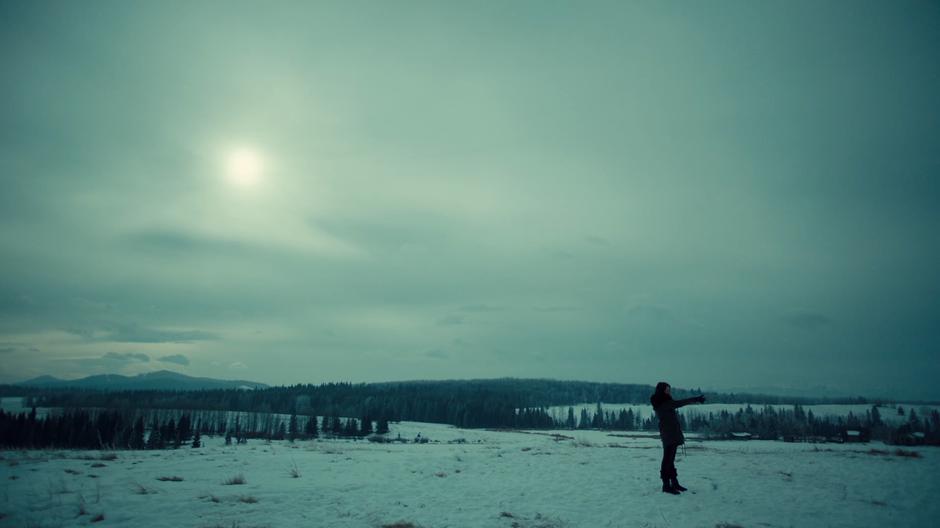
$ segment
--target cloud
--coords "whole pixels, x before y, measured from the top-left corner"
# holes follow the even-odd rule
[[[217,254],[221,253],[230,254],[244,253],[253,249],[251,247],[241,242],[214,237],[198,235],[172,230],[147,230],[130,234],[120,239],[120,243],[132,250],[161,253],[170,255],[191,254]]]
[[[149,363],[151,358],[147,354],[130,352],[123,353],[109,352],[97,357],[63,358],[54,359],[58,367],[72,369],[73,373],[107,373],[135,371],[145,363]]]
[[[213,340],[218,338],[216,335],[209,332],[197,330],[162,330],[139,326],[135,324],[129,325],[122,325],[113,330],[108,337],[108,340],[122,342],[153,343],[162,343],[166,342],[179,343],[187,343],[195,341]]]
[[[159,358],[159,361],[163,362],[179,364],[180,365],[187,366],[190,364],[190,360],[185,356],[181,354],[173,354],[175,355],[170,355]]]
[[[102,359],[125,362],[149,362],[150,358],[147,354],[141,353],[124,353],[108,352],[102,356]]]
[[[497,307],[485,304],[468,304],[460,307],[460,311],[469,312],[489,312],[502,310],[502,308]]]
[[[95,330],[90,328],[84,328],[70,327],[62,329],[67,333],[72,334],[87,340],[91,340],[95,338]]]
[[[231,369],[236,370],[245,370],[249,367],[242,362],[238,361],[231,363],[227,366]]]
[[[627,314],[633,318],[650,321],[664,322],[669,321],[674,321],[677,319],[671,310],[661,306],[649,304],[638,304],[631,307],[627,310]]]
[[[27,344],[15,342],[0,342],[0,354],[13,353],[18,351],[23,352],[23,351],[28,352],[34,353],[41,352],[39,348]]]
[[[134,323],[126,324],[121,323],[107,326],[101,329],[89,328],[69,328],[65,331],[85,339],[106,342],[145,343],[188,343],[218,339],[218,335],[213,333],[199,330],[166,330],[143,326]]]
[[[435,350],[430,350],[425,353],[425,356],[432,359],[449,359],[451,355],[439,349],[433,349]]]
[[[534,311],[549,313],[558,312],[574,312],[579,310],[575,307],[571,306],[537,306],[533,307]]]
[[[123,28],[120,40],[105,32],[76,40],[67,20],[89,6],[56,6],[62,16],[0,17],[0,32],[11,49],[30,49],[32,34],[47,36],[35,60],[7,60],[1,92],[8,101],[0,116],[31,131],[3,148],[3,191],[0,196],[0,376],[30,377],[68,357],[96,360],[100,370],[176,368],[159,358],[182,353],[199,359],[186,368],[200,375],[226,371],[233,360],[249,362],[252,376],[274,381],[526,375],[635,380],[675,364],[673,350],[684,359],[668,376],[676,382],[730,384],[778,382],[782,364],[802,384],[801,362],[812,354],[814,376],[826,377],[844,367],[843,356],[858,357],[846,382],[866,392],[890,364],[905,395],[940,375],[935,349],[940,305],[928,279],[940,253],[935,234],[940,217],[940,180],[930,174],[937,161],[937,121],[923,118],[940,112],[933,84],[940,63],[920,50],[935,38],[929,24],[906,24],[886,2],[840,26],[841,10],[812,13],[820,26],[832,28],[854,58],[835,75],[825,59],[794,69],[753,69],[755,63],[802,64],[805,48],[824,49],[833,34],[802,27],[803,46],[754,46],[728,57],[723,48],[771,20],[804,18],[804,7],[749,10],[731,25],[685,24],[698,13],[668,13],[679,33],[639,27],[629,41],[608,37],[610,20],[634,17],[634,6],[583,19],[570,38],[576,52],[534,63],[559,37],[480,12],[454,20],[444,3],[430,4],[420,18],[400,10],[380,13],[301,7],[296,10],[233,9],[220,21],[212,6],[193,8],[180,39],[203,53],[177,58],[155,30],[178,15],[155,1],[131,10],[107,10],[108,28]],[[252,190],[226,186],[217,163],[230,142],[244,140],[263,152],[272,171]],[[696,67],[699,57],[722,57],[723,75],[706,79],[717,104],[702,106],[702,92],[657,89]],[[288,65],[317,51],[309,32],[329,34],[346,53],[307,73]],[[360,53],[404,31],[429,37],[402,42],[400,68],[386,69],[387,55]],[[220,68],[233,46],[266,51],[284,61],[245,60],[243,68]],[[260,12],[283,19],[284,39],[243,28]],[[245,97],[268,93],[274,84],[280,97],[240,124]],[[519,61],[538,64],[537,72],[508,68],[465,68],[501,60],[508,42]],[[154,52],[152,61],[85,61],[116,56],[115,43]],[[391,22],[331,34],[337,21],[378,15]],[[580,6],[570,3],[541,12],[548,28],[577,14]],[[171,88],[174,105],[136,105],[156,88]],[[98,97],[98,87],[113,81],[126,88],[119,102]],[[426,61],[425,48],[450,50],[466,61]],[[152,363],[102,358],[108,352],[147,352]],[[368,86],[402,87],[421,109],[379,90]],[[456,355],[449,361],[426,360],[421,354],[438,346]],[[823,347],[795,346],[790,338],[828,338]],[[623,359],[601,350],[609,340],[623,346]],[[493,29],[504,38],[482,43],[472,36]],[[913,16],[934,21],[937,10],[922,5]],[[665,136],[683,130],[683,155]],[[551,361],[533,366],[529,350],[541,350]],[[880,145],[870,156],[857,156],[860,143]],[[453,21],[446,33],[426,30],[440,20]],[[689,41],[704,42],[701,53],[682,52]],[[665,61],[643,49],[661,49],[675,61]],[[134,135],[111,133],[146,122]],[[53,76],[69,93],[47,89]],[[34,344],[43,351],[33,354],[13,343]],[[796,314],[819,309],[836,318]],[[454,79],[443,92],[431,80]],[[785,90],[793,84],[810,87],[804,94]],[[558,100],[580,100],[586,104],[558,106]],[[775,90],[754,90],[742,78]],[[910,98],[878,97],[903,90]],[[170,60],[171,72],[151,67]],[[401,358],[422,357],[419,368]],[[244,90],[220,96],[232,84]],[[820,107],[834,118],[820,122]],[[573,359],[587,349],[592,360]],[[458,333],[468,344],[450,343]]]
[[[807,312],[796,312],[783,318],[785,322],[795,327],[807,330],[815,330],[832,324],[833,321],[828,317],[822,314]]]
[[[464,323],[464,317],[459,315],[448,315],[438,320],[436,324],[440,326],[460,325]]]
[[[575,257],[574,253],[566,250],[558,249],[545,248],[544,250],[551,258],[561,260],[569,260]]]

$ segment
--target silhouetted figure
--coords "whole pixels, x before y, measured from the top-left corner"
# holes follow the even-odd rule
[[[704,403],[705,399],[703,395],[681,400],[674,400],[671,396],[671,386],[665,382],[659,382],[650,400],[659,421],[659,428],[664,451],[660,474],[663,484],[662,492],[676,494],[687,489],[678,483],[675,465],[675,457],[678,446],[686,443],[680,426],[676,409],[692,403]]]

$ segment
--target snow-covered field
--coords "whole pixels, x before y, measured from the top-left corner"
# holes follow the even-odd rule
[[[359,441],[252,442],[239,446],[225,446],[221,438],[207,438],[204,448],[156,451],[117,451],[112,461],[107,453],[79,451],[0,451],[0,526],[269,527],[380,527],[384,526],[529,528],[582,527],[831,527],[931,526],[940,516],[940,450],[917,447],[920,459],[894,455],[895,448],[876,444],[792,444],[777,442],[690,442],[677,461],[680,481],[691,490],[677,497],[661,493],[658,472],[661,449],[657,439],[617,436],[600,431],[557,431],[560,437],[541,431],[535,433],[464,430],[442,425],[403,422],[392,426],[391,437],[413,438],[419,433],[433,441],[427,444],[378,444]],[[244,477],[245,484],[224,484],[236,476]]]

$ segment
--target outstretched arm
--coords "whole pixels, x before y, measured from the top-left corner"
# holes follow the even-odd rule
[[[704,403],[705,399],[704,395],[700,395],[695,397],[684,399],[678,400],[674,400],[675,408],[679,408],[684,406],[695,403]]]

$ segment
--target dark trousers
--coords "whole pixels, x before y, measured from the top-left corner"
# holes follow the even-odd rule
[[[663,445],[663,457],[661,467],[661,478],[664,479],[677,477],[677,472],[675,466],[675,459],[678,445]]]

